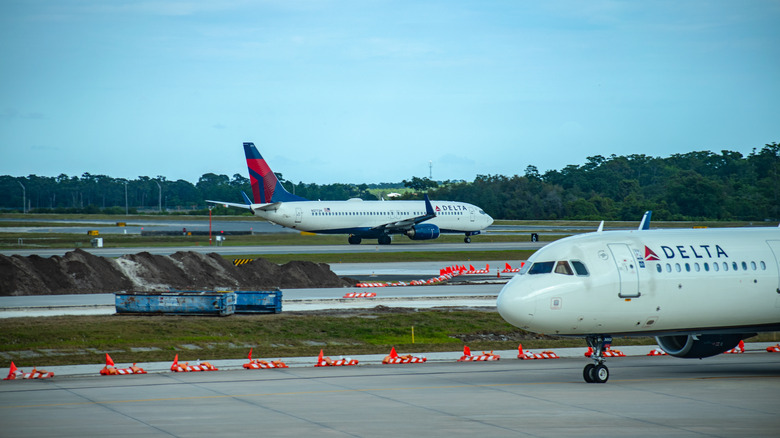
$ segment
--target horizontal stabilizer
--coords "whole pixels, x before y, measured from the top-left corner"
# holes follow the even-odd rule
[[[210,200],[206,200],[207,203],[218,205],[221,205],[225,207],[234,207],[247,209],[251,209],[251,205],[247,204],[243,204],[227,202]]]

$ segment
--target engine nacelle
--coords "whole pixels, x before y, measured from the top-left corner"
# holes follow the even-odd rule
[[[414,226],[409,230],[404,233],[411,239],[414,240],[427,240],[434,239],[438,238],[440,234],[440,230],[438,226],[431,224],[419,224]]]
[[[655,338],[659,346],[667,353],[672,356],[682,358],[699,358],[710,357],[732,349],[737,346],[742,339],[753,336],[753,334],[729,334],[727,335],[689,335],[663,336]]]

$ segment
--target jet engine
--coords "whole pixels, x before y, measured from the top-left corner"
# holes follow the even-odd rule
[[[419,224],[414,226],[409,230],[404,233],[411,239],[414,240],[426,240],[435,239],[439,237],[440,233],[439,227],[435,225],[431,224]]]
[[[710,357],[732,349],[737,346],[742,339],[753,336],[755,334],[728,334],[726,335],[691,335],[661,336],[655,338],[659,346],[667,353],[672,356],[682,358],[699,358]]]

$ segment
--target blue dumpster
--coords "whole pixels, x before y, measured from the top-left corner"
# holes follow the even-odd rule
[[[236,313],[280,313],[282,309],[282,291],[277,289],[272,291],[235,291],[236,297]]]
[[[201,291],[197,292],[123,292],[115,293],[116,314],[156,314],[179,315],[206,315],[227,316],[236,312],[236,294],[232,292]]]

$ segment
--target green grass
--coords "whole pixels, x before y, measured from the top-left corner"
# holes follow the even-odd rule
[[[586,346],[582,339],[559,338],[527,333],[508,324],[494,311],[434,310],[422,311],[378,308],[372,310],[320,312],[316,314],[288,313],[261,315],[234,315],[229,317],[125,316],[65,316],[40,318],[26,317],[0,320],[0,350],[20,367],[47,366],[103,362],[106,352],[118,363],[171,361],[178,352],[182,361],[199,359],[208,360],[245,358],[250,348],[254,349],[253,356],[274,358],[316,356],[322,348],[327,355],[387,354],[393,346],[401,353],[417,353],[461,350],[464,344],[475,350],[515,350],[521,342],[525,349],[549,349]],[[617,338],[614,345],[651,345],[655,343],[652,338]],[[768,332],[750,341],[776,342],[777,334]],[[507,340],[494,340],[502,335]]]

